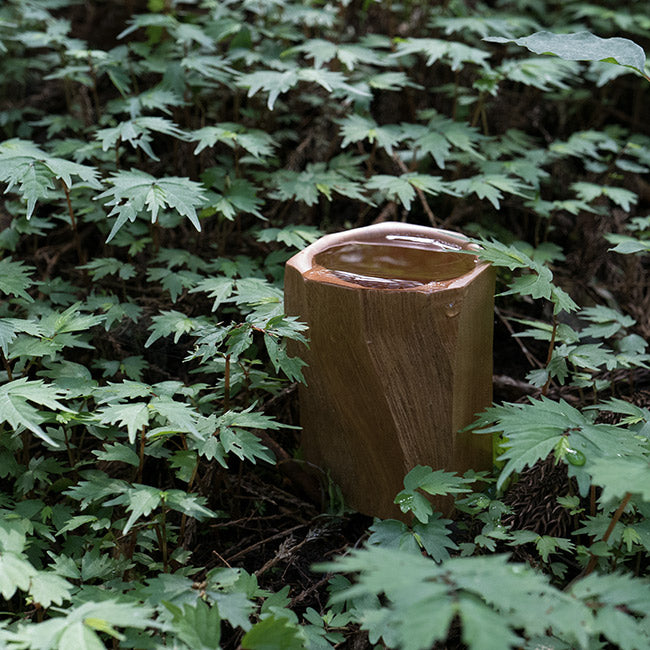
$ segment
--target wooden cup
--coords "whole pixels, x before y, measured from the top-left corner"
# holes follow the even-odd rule
[[[305,460],[327,469],[333,481],[339,485],[348,504],[362,513],[383,518],[405,518],[393,500],[402,489],[404,475],[417,464],[459,472],[492,468],[492,438],[459,431],[474,421],[474,415],[491,404],[494,272],[491,266],[457,250],[473,250],[463,236],[434,228],[387,222],[323,237],[287,261],[285,276],[285,307],[287,314],[297,316],[309,325],[310,346],[294,344],[292,352],[306,360],[306,385],[300,385],[300,409]],[[388,254],[388,271],[367,257],[376,250],[379,257],[391,250],[407,257],[394,263]],[[452,499],[435,498],[434,505],[448,515]],[[458,273],[460,263],[460,273],[451,278],[439,279],[451,271]],[[365,253],[355,254],[356,247]]]

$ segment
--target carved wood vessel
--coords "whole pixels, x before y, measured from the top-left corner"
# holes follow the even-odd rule
[[[492,393],[492,352],[494,269],[460,250],[472,250],[462,236],[446,231],[400,223],[384,223],[325,236],[287,261],[285,276],[285,307],[288,314],[297,316],[309,325],[310,348],[296,344],[292,351],[309,363],[305,371],[307,386],[300,385],[300,407],[305,459],[330,471],[332,480],[340,486],[347,503],[362,513],[385,518],[404,518],[393,499],[403,487],[403,476],[417,464],[463,473],[468,469],[490,469],[492,462],[491,437],[457,432],[472,422],[475,414],[490,404]],[[439,498],[434,505],[448,513],[450,502]]]

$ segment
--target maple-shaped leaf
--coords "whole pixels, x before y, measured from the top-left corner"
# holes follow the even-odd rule
[[[347,83],[347,79],[342,73],[319,68],[291,68],[280,71],[276,70],[259,70],[252,73],[239,75],[238,85],[248,89],[248,97],[251,97],[260,90],[268,92],[267,107],[272,110],[277,99],[280,95],[285,93],[302,81],[317,83],[328,91],[343,90],[347,95],[362,96],[369,96],[368,92]]]
[[[8,348],[9,344],[13,342],[19,333],[26,333],[35,336],[42,336],[43,332],[39,322],[26,319],[0,318],[0,349],[7,357],[9,353]]]
[[[614,498],[621,499],[627,492],[640,495],[644,501],[650,502],[650,456],[642,457],[619,456],[608,458],[603,457],[597,460],[590,468],[594,483],[602,487],[601,501],[605,503]]]
[[[631,205],[638,201],[638,195],[634,192],[623,188],[600,185],[594,183],[584,182],[576,182],[570,186],[576,193],[578,197],[586,202],[590,202],[601,196],[605,196],[628,213],[631,209]]]
[[[199,598],[193,604],[185,603],[181,608],[169,602],[163,601],[163,605],[172,613],[173,632],[181,641],[194,650],[220,650],[221,620],[217,604],[209,605],[203,600]]]
[[[436,195],[440,193],[444,193],[456,196],[458,195],[452,184],[444,181],[439,177],[410,172],[397,176],[379,174],[372,176],[365,185],[370,189],[378,190],[391,199],[398,198],[406,210],[410,209],[412,201],[415,196],[415,187],[429,194]]]
[[[343,140],[341,147],[345,147],[349,144],[365,140],[372,144],[376,143],[380,147],[384,149],[392,155],[393,147],[398,144],[403,137],[401,130],[397,125],[392,125],[380,126],[371,118],[367,118],[357,114],[352,114],[340,121]]]
[[[453,182],[453,187],[461,195],[469,195],[473,193],[480,199],[487,198],[497,210],[500,206],[500,201],[503,197],[502,191],[525,197],[529,196],[525,193],[526,186],[518,179],[501,174],[480,174],[470,178],[462,179]]]
[[[256,158],[264,158],[272,154],[275,144],[272,136],[259,129],[250,129],[236,123],[223,122],[194,131],[189,134],[189,141],[199,141],[193,153],[198,154],[206,148],[215,146],[217,142],[225,144],[232,148],[239,146]]]
[[[32,403],[56,411],[72,412],[69,408],[65,407],[59,400],[65,397],[66,393],[58,387],[46,383],[42,380],[31,381],[27,378],[20,378],[4,384],[0,388],[0,421],[8,422],[12,428],[17,429],[23,427],[31,431],[38,437],[54,447],[60,446],[39,426],[50,418],[37,409]]]
[[[211,55],[191,54],[182,58],[180,63],[183,69],[192,72],[196,72],[206,79],[201,82],[206,85],[214,86],[219,83],[224,84],[231,84],[236,71],[232,68],[228,59],[217,55]],[[197,28],[196,25],[191,27]]]
[[[213,214],[216,210],[229,220],[233,220],[239,212],[243,212],[253,214],[259,218],[264,218],[260,210],[264,201],[258,197],[259,188],[244,178],[232,179],[225,177],[211,179],[210,186],[219,191],[208,192],[206,200],[209,207],[205,208],[203,214]],[[209,173],[203,175],[204,180],[208,181]]]
[[[255,236],[258,241],[263,242],[270,242],[277,241],[282,243],[289,247],[301,249],[317,240],[322,234],[320,230],[314,226],[304,225],[288,225],[282,228],[275,228],[271,227],[258,231]]]
[[[457,70],[461,68],[463,63],[472,63],[485,67],[486,61],[490,56],[489,52],[460,43],[449,40],[430,38],[409,38],[405,39],[396,39],[396,51],[390,56],[399,57],[422,52],[427,58],[426,65],[430,66],[440,60],[450,64],[452,70]]]
[[[558,402],[543,397],[540,401],[529,398],[529,404],[515,404],[507,403],[487,409],[481,416],[476,433],[496,433],[503,436],[501,460],[507,460],[497,482],[497,489],[501,488],[511,474],[544,459],[553,451],[557,461],[566,462],[571,473],[584,483],[594,463],[600,458],[607,458],[618,455],[632,455],[642,453],[642,444],[633,432],[602,423],[594,424],[589,417],[562,400]],[[494,423],[489,426],[483,426],[489,422]]]
[[[212,311],[216,311],[220,304],[230,297],[234,286],[234,282],[231,278],[220,276],[216,276],[203,279],[190,289],[190,293],[203,292],[207,293],[208,297],[214,300],[212,307]]]
[[[159,160],[151,148],[153,137],[151,133],[160,133],[172,136],[180,140],[187,140],[187,134],[171,121],[165,118],[149,116],[145,117],[139,117],[123,122],[114,127],[99,130],[95,134],[95,138],[101,141],[103,152],[118,146],[122,142],[128,142],[132,147],[141,149],[153,160]]]
[[[147,280],[152,283],[159,282],[165,291],[169,292],[172,302],[175,303],[180,295],[186,290],[192,288],[202,279],[202,275],[184,269],[178,270],[171,270],[167,268],[153,267],[149,267],[147,271]]]
[[[109,180],[113,187],[98,195],[96,199],[111,198],[105,205],[112,207],[109,217],[116,216],[117,218],[106,241],[110,241],[124,224],[128,221],[134,222],[137,216],[144,211],[150,212],[152,224],[156,222],[160,209],[171,208],[182,216],[187,217],[198,231],[202,229],[195,210],[207,202],[203,193],[203,186],[187,178],[177,177],[156,178],[139,170],[115,172]]]
[[[31,267],[26,267],[22,261],[12,261],[10,257],[0,259],[0,292],[22,298],[31,302],[33,299],[25,290],[33,284],[29,276],[32,271]]]
[[[100,409],[97,413],[100,424],[115,424],[127,428],[128,438],[130,443],[134,443],[140,429],[148,425],[151,413],[147,403],[141,402],[136,402],[125,404],[114,404],[108,405]]]
[[[130,514],[122,531],[124,535],[130,530],[137,520],[144,516],[147,516],[160,505],[164,496],[164,492],[157,488],[151,486],[140,484],[135,484],[126,488],[118,496],[105,502],[103,506],[124,505]]]
[[[350,174],[348,168],[339,169],[335,166],[337,162],[335,158],[327,165],[323,163],[309,163],[304,171],[281,170],[274,174],[272,181],[276,189],[271,196],[281,200],[287,200],[293,198],[304,201],[308,205],[315,205],[318,201],[321,194],[330,199],[333,192],[352,199],[368,202],[363,192],[363,185],[354,174]]]
[[[205,497],[181,490],[166,490],[163,494],[163,499],[166,505],[172,509],[183,513],[191,517],[201,521],[207,518],[213,518],[219,515],[210,509],[205,505],[207,501]]]
[[[272,614],[267,616],[254,625],[243,637],[241,643],[242,648],[246,650],[270,650],[278,648],[285,650],[302,650],[305,646],[304,634],[300,626],[283,616]]]
[[[347,43],[336,43],[318,38],[307,40],[303,43],[291,49],[290,52],[303,52],[307,58],[314,59],[314,68],[320,68],[325,64],[336,58],[351,72],[360,61],[367,65],[386,65],[377,50],[359,44]]]
[[[457,494],[471,491],[470,484],[474,481],[443,470],[434,471],[428,466],[417,465],[407,473],[404,479],[404,489],[396,496],[394,501],[404,513],[411,511],[421,523],[426,524],[433,511],[431,504],[418,490],[431,495],[438,495]]]
[[[193,433],[199,435],[197,428],[197,421],[199,417],[199,413],[190,405],[184,402],[177,401],[167,396],[158,396],[153,398],[149,404],[149,409],[160,416],[166,421],[167,425],[165,429],[169,431]]]
[[[202,324],[199,319],[191,318],[185,314],[174,310],[166,310],[157,315],[152,318],[153,323],[150,328],[151,333],[144,346],[148,347],[161,337],[174,334],[174,343],[177,343],[181,336],[196,329]]]
[[[133,265],[111,257],[101,257],[92,260],[86,264],[77,268],[88,270],[93,280],[98,280],[109,275],[117,275],[120,279],[125,280],[130,279],[136,275],[136,271]]]
[[[26,215],[28,219],[32,216],[36,203],[40,199],[50,198],[55,187],[55,180],[60,179],[68,189],[73,185],[72,177],[76,176],[84,183],[93,189],[101,189],[103,185],[98,181],[99,171],[94,167],[86,166],[63,159],[51,156],[39,148],[32,142],[18,139],[11,139],[0,144],[0,181],[7,183],[6,192],[10,192],[16,186],[19,194],[27,204],[27,211]]]

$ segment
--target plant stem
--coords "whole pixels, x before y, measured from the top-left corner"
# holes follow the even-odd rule
[[[60,179],[65,195],[70,219],[71,227],[73,231],[73,235],[79,263],[83,264],[84,262],[82,250],[77,228],[77,225],[71,201],[69,188],[63,179]]]
[[[558,324],[557,315],[553,313],[553,326],[551,335],[545,367],[548,368],[551,361],[554,348]],[[551,381],[551,376],[549,372],[547,380],[542,390],[542,395],[546,397]]]
[[[63,429],[64,437],[67,453],[69,463],[72,470],[76,472],[74,469],[75,464],[70,444],[66,427],[64,425]]]
[[[225,355],[224,383],[224,411],[228,411],[230,407],[230,354]]]
[[[13,376],[11,367],[3,351],[0,348],[0,358],[7,374],[7,377],[9,381],[13,381]]]
[[[168,557],[167,532],[166,527],[166,505],[164,497],[162,500],[161,517],[161,548],[163,560],[163,569],[166,574],[169,570]]]
[[[607,542],[610,536],[623,513],[631,497],[631,493],[627,492],[613,516],[605,533],[602,539],[603,542]],[[592,554],[589,562],[583,574],[584,577],[592,573],[596,566],[597,562],[597,557]]]
[[[143,426],[141,430],[140,442],[139,457],[139,465],[137,474],[138,482],[142,482],[143,471],[144,463],[146,436],[145,426]]]

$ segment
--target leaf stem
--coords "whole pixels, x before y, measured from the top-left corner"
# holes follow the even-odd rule
[[[167,509],[166,504],[164,496],[162,500],[161,515],[161,548],[163,560],[163,570],[165,573],[169,573],[168,554],[167,534],[166,523],[166,513]]]
[[[631,497],[631,493],[627,492],[624,496],[619,506],[614,514],[602,539],[603,542],[607,542],[610,536],[623,513]],[[584,577],[592,573],[596,566],[597,562],[597,557],[592,553],[590,560],[583,574]]]
[[[84,263],[83,255],[77,227],[77,223],[71,201],[70,192],[69,188],[63,179],[60,179],[65,195],[72,229],[74,234],[74,241],[77,252],[78,260],[80,264]]]
[[[7,374],[8,380],[11,381],[13,380],[13,375],[11,367],[5,355],[3,350],[0,349],[0,358],[2,361],[4,367]]]
[[[556,336],[558,326],[558,322],[557,315],[553,313],[553,324],[551,336],[545,366],[547,369],[551,361],[554,348],[555,344]],[[550,385],[551,381],[551,375],[552,374],[548,373],[548,377],[544,386],[541,393],[543,396],[547,395]]]
[[[139,454],[139,464],[137,474],[138,482],[142,482],[145,452],[146,434],[144,425],[141,429],[140,443]]]
[[[228,411],[230,408],[230,363],[231,355],[227,354],[225,357],[224,382],[224,411]]]

